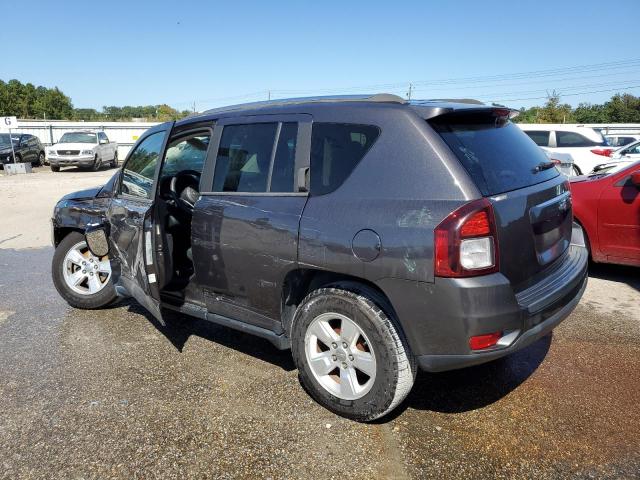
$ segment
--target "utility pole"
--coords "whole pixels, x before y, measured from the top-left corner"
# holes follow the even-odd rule
[[[196,113],[196,104],[194,100],[193,103],[193,113]]]
[[[271,98],[271,92],[272,91],[268,90],[268,99],[270,102]]]
[[[412,93],[413,87],[412,83],[410,81],[409,86],[409,88],[407,94],[407,99],[410,100],[411,100]]]

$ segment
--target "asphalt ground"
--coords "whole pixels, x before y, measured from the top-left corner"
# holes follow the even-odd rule
[[[592,266],[588,288],[576,310],[552,334],[512,356],[482,366],[439,374],[420,373],[410,396],[393,415],[373,424],[360,424],[337,417],[313,402],[300,386],[289,352],[279,352],[265,341],[195,319],[171,314],[166,328],[159,325],[134,302],[123,302],[98,312],[71,309],[55,292],[50,276],[51,248],[48,219],[55,200],[65,193],[105,182],[114,171],[84,172],[71,169],[57,174],[39,168],[37,174],[0,178],[0,478],[350,478],[640,478],[640,269],[601,265]]]

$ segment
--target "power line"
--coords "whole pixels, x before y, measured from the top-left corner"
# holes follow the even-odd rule
[[[634,89],[635,88],[640,88],[640,85],[635,85],[627,87],[620,88],[616,88],[600,90],[593,91],[579,92],[567,94],[562,94],[563,97],[569,96],[573,96],[589,94],[598,93],[617,91]],[[549,96],[544,96],[542,97],[535,97],[512,99],[505,99],[491,100],[492,102],[496,102],[519,101],[530,100],[547,99]]]
[[[414,81],[409,83],[409,93],[405,89],[408,82],[379,84],[374,85],[297,90],[293,89],[271,89],[230,96],[195,100],[200,104],[210,104],[238,100],[273,98],[292,95],[346,93],[387,90],[391,93],[413,97],[415,91],[438,90],[461,90],[482,88],[482,83],[491,83],[536,78],[536,80],[501,85],[505,87],[550,82],[557,83],[576,80],[573,76],[579,75],[583,78],[605,77],[612,75],[612,71],[623,69],[628,69],[614,74],[618,75],[637,72],[628,70],[640,67],[640,58],[630,59],[574,66],[495,75]],[[519,95],[526,93],[535,93],[536,91],[515,92],[498,94],[502,96]],[[608,73],[584,76],[585,73],[599,72],[607,69]],[[186,102],[177,102],[172,105],[191,105],[194,100]],[[477,95],[472,96],[485,97],[494,95]],[[546,97],[533,97],[529,99],[547,98]],[[423,87],[432,86],[429,88],[415,88],[419,86]],[[552,77],[565,77],[551,80]],[[573,87],[562,87],[568,89]],[[517,101],[522,99],[513,99]]]
[[[635,84],[640,82],[640,79],[633,79],[633,80],[599,83],[584,84],[580,85],[557,87],[558,90],[565,90],[586,89],[617,85],[622,86],[626,86],[630,84]],[[534,90],[522,90],[510,92],[503,92],[483,94],[479,94],[473,95],[482,98],[501,96],[504,98],[516,95],[520,95],[546,92],[550,89],[538,89]]]

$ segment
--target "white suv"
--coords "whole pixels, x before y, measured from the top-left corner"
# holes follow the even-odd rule
[[[586,174],[591,172],[596,166],[610,161],[609,156],[613,150],[607,143],[601,133],[589,127],[561,124],[517,124],[537,145],[548,151],[570,154],[573,159],[578,174]]]

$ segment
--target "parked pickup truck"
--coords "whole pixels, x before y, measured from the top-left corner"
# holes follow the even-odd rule
[[[47,149],[47,157],[52,171],[57,172],[64,166],[74,166],[93,169],[95,171],[100,169],[102,165],[108,164],[112,167],[117,167],[118,163],[118,147],[117,142],[110,142],[105,132],[77,131],[65,133],[58,142]]]

